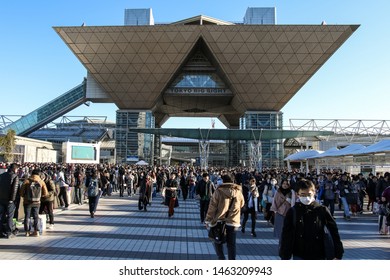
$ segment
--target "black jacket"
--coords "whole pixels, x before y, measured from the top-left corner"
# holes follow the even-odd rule
[[[19,179],[17,175],[13,171],[9,171],[0,175],[0,203],[4,204],[8,204],[10,200],[11,201],[14,201],[16,197],[18,191],[19,183]]]
[[[196,190],[196,194],[200,196],[201,200],[209,200],[211,197],[214,191],[213,183],[210,180],[206,182],[205,180],[201,179],[198,183]],[[205,194],[207,193],[207,195]],[[207,192],[206,191],[207,189]]]
[[[305,260],[325,260],[324,241],[324,224],[326,224],[333,238],[335,250],[335,255],[337,259],[341,259],[344,252],[343,246],[339,235],[337,225],[330,213],[327,207],[323,206],[316,202],[314,202],[308,206],[298,202],[294,207],[290,208],[287,213],[284,222],[280,244],[279,256],[285,260],[290,259],[293,255]],[[295,210],[295,226],[294,223],[294,208]]]

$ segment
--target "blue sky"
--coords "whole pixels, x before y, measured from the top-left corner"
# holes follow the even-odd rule
[[[155,21],[159,23],[171,22],[201,14],[229,21],[242,22],[247,7],[277,7],[277,24],[320,24],[323,20],[330,24],[360,24],[360,27],[290,101],[282,110],[284,114],[284,125],[288,126],[288,119],[352,119],[389,120],[390,68],[390,24],[388,20],[390,0],[365,1],[359,0],[287,0],[281,1],[211,0],[176,0],[134,1],[88,0],[40,1],[21,0],[17,1],[0,1],[0,94],[3,105],[0,110],[0,115],[24,115],[81,83],[86,74],[86,70],[52,28],[54,26],[79,26],[84,22],[90,26],[123,25],[124,8],[152,8]],[[93,104],[89,107],[82,106],[66,114],[73,116],[105,116],[114,121],[116,106],[111,104]],[[206,128],[211,126],[211,119],[195,119],[172,118],[163,127],[183,127]],[[224,127],[217,120],[216,127]]]

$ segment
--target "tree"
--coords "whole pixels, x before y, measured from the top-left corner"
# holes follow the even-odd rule
[[[7,162],[12,162],[14,158],[13,152],[16,145],[16,140],[15,135],[16,137],[16,132],[13,130],[8,130],[6,134],[4,136],[0,136],[0,149],[1,147],[0,155],[1,153],[4,157],[4,160]]]

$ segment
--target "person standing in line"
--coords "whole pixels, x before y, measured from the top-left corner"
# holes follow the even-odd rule
[[[324,240],[325,236],[324,227],[326,225],[333,239],[334,251],[334,259],[342,259],[344,251],[342,242],[341,242],[336,223],[328,208],[319,204],[315,199],[316,190],[314,185],[310,180],[302,179],[296,186],[297,193],[299,200],[296,204],[287,211],[281,235],[279,250],[279,255],[282,260],[288,260],[292,258],[295,260],[326,260]]]
[[[287,179],[283,179],[280,187],[276,193],[272,204],[271,209],[275,214],[274,229],[274,236],[280,240],[285,217],[287,212],[291,207],[295,205],[296,197],[295,191],[291,188],[289,184]]]
[[[246,223],[249,217],[249,213],[251,216],[251,236],[256,237],[255,227],[256,223],[258,208],[258,202],[259,194],[255,178],[251,178],[249,182],[250,185],[244,185],[243,190],[243,195],[245,203],[243,208],[242,210],[244,217],[242,223],[241,233],[245,233],[245,229]]]
[[[32,236],[39,237],[38,225],[39,217],[39,209],[41,201],[41,198],[47,196],[48,194],[47,188],[45,183],[40,177],[40,172],[38,169],[34,169],[31,174],[33,175],[26,180],[25,180],[20,190],[20,194],[23,199],[24,211],[25,216],[24,220],[24,224],[25,236]],[[30,231],[30,220],[31,214],[33,217],[33,225],[34,231],[32,234]]]
[[[15,237],[13,233],[13,226],[14,228],[13,220],[16,207],[15,201],[16,199],[19,186],[19,179],[16,173],[18,169],[18,165],[16,163],[12,163],[9,167],[7,172],[2,173],[0,176],[0,229],[1,227],[0,233],[9,239]],[[3,216],[5,220],[5,228],[3,228]]]
[[[56,192],[55,184],[48,174],[41,172],[41,176],[40,174],[41,179],[45,182],[47,189],[48,193],[47,195],[42,197],[40,206],[39,210],[39,214],[43,214],[44,213],[48,215],[49,219],[49,223],[47,226],[48,229],[53,229],[54,227],[54,204],[55,196],[57,195]]]
[[[202,174],[202,179],[199,181],[198,186],[196,189],[196,195],[200,202],[200,216],[201,224],[205,223],[204,222],[205,217],[207,213],[210,201],[210,199],[214,191],[214,186],[212,182],[210,180],[209,174],[205,172],[205,173]]]
[[[371,210],[373,213],[374,209],[374,203],[376,202],[375,197],[375,191],[378,180],[377,177],[371,174],[371,175],[368,181],[367,188],[368,199],[367,210],[370,210],[370,206],[371,206]]]
[[[230,172],[222,176],[223,183],[215,191],[210,202],[208,211],[205,219],[206,227],[213,227],[217,225],[217,222],[225,222],[226,226],[226,239],[228,255],[229,260],[236,260],[236,232],[240,226],[240,221],[241,209],[245,204],[241,186],[234,183],[234,177]],[[214,247],[219,260],[225,260],[226,258],[223,251],[223,244],[214,244]]]
[[[87,179],[86,181],[88,198],[89,210],[91,218],[94,218],[100,196],[102,192],[101,187],[102,189],[102,184],[100,179],[96,170],[92,170],[91,172],[90,170],[90,175]]]
[[[75,172],[74,175],[75,184],[74,185],[74,200],[75,204],[82,205],[83,201],[82,196],[82,189],[83,175],[79,167],[77,167]]]
[[[61,167],[58,168],[57,179],[60,189],[60,191],[58,197],[60,202],[60,206],[64,209],[62,210],[68,210],[69,203],[68,199],[67,190],[69,186],[67,182],[66,183],[66,178],[64,173],[64,169]]]

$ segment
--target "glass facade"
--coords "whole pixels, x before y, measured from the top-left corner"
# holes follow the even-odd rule
[[[131,132],[131,128],[154,128],[155,126],[154,117],[150,111],[146,112],[127,110],[118,110],[116,113],[116,134],[115,138],[116,142],[116,163],[123,163],[127,162],[132,163],[136,162],[140,160],[144,160],[147,162],[152,163],[154,152],[153,147],[154,137],[152,134],[148,134]]]
[[[178,77],[172,85],[172,87],[177,88],[224,88],[226,87],[223,81],[218,77],[216,73],[204,73],[186,72],[188,73],[183,73],[178,76]]]
[[[152,9],[125,9],[124,24],[125,25],[137,26],[142,25],[154,25],[154,20],[152,12]]]
[[[43,126],[56,119],[73,109],[77,107],[85,102],[86,90],[86,80],[83,83],[58,97],[39,108],[35,110],[4,128],[4,130],[13,129],[17,135],[26,136],[37,129]]]
[[[246,13],[244,17],[244,24],[272,24],[272,25],[276,24],[276,8],[274,7],[267,8],[257,7],[248,7]]]
[[[282,130],[283,126],[283,121],[282,112],[246,112],[244,116],[240,120],[240,129],[277,129]],[[278,139],[274,140],[261,140],[261,150],[262,166],[273,167],[278,167],[283,166],[283,139]],[[242,156],[243,156],[240,160],[246,164],[246,165],[250,165],[251,154],[256,152],[252,150],[254,146],[242,140],[241,145]]]

